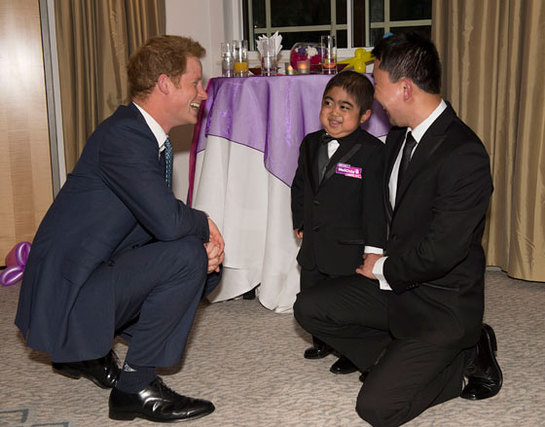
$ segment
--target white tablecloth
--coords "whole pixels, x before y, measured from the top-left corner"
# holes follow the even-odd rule
[[[277,312],[291,312],[299,286],[299,269],[296,258],[300,243],[294,236],[291,217],[290,188],[263,167],[263,153],[243,145],[237,144],[220,137],[208,136],[205,150],[197,154],[192,206],[208,213],[218,226],[226,242],[223,276],[219,286],[208,298],[212,303],[237,297],[260,284],[257,293],[260,302],[266,307]]]

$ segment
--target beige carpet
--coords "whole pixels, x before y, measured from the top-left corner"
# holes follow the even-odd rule
[[[298,327],[291,314],[276,314],[262,307],[257,300],[236,300],[211,305],[203,304],[200,308],[183,364],[162,374],[167,384],[179,392],[212,400],[217,410],[209,416],[188,423],[197,426],[367,426],[354,412],[354,403],[360,384],[356,373],[344,376],[333,375],[327,371],[336,358],[332,356],[316,361],[305,360],[301,355],[309,343],[309,337]],[[487,303],[485,320],[494,327],[498,341],[498,358],[504,374],[504,386],[499,395],[486,401],[473,402],[457,399],[430,409],[406,426],[532,426],[545,426],[545,284],[512,280],[498,270],[489,270],[486,279]],[[147,421],[115,422],[107,418],[108,391],[99,389],[87,380],[72,380],[52,373],[48,356],[26,349],[13,323],[19,288],[15,286],[0,288],[0,426],[62,426],[66,427],[101,426],[149,426],[155,424]],[[125,344],[118,342],[115,348],[121,356],[126,352]]]

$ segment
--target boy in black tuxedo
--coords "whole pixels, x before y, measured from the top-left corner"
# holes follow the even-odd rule
[[[320,121],[324,129],[308,134],[301,143],[298,164],[291,191],[292,217],[295,235],[303,241],[297,259],[301,267],[301,290],[304,291],[324,279],[353,275],[367,253],[381,254],[386,242],[386,221],[383,196],[384,146],[382,142],[362,129],[360,125],[370,118],[374,92],[373,84],[363,75],[353,71],[344,71],[334,76],[328,83],[324,92],[320,114]],[[313,336],[313,346],[306,350],[304,356],[309,359],[323,358],[332,352],[331,348]],[[331,372],[341,374],[353,373],[357,369],[350,360],[342,356],[331,367]]]

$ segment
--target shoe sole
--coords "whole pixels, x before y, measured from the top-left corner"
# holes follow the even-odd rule
[[[328,353],[328,354],[317,356],[310,356],[310,357],[305,355],[304,358],[308,360],[315,360],[322,359],[326,357],[332,353]]]
[[[492,350],[492,361],[496,370],[499,372],[499,382],[500,388],[499,386],[498,393],[503,383],[503,375],[500,367],[498,363],[496,358],[497,348],[497,343],[494,331],[489,325],[483,323],[483,329],[486,333],[488,344]]]
[[[497,343],[494,331],[493,330],[489,325],[485,324],[484,323],[482,327],[484,331],[485,331],[488,338],[489,343],[494,353],[498,352],[497,351]]]
[[[344,375],[353,373],[357,371],[357,369],[356,368],[348,370],[335,370],[331,368],[330,367],[330,372],[337,375]]]
[[[194,416],[189,417],[185,418],[165,419],[148,416],[148,415],[141,413],[128,412],[120,411],[109,410],[109,418],[114,420],[123,421],[128,421],[133,420],[136,418],[140,418],[148,420],[148,421],[164,423],[173,423],[178,422],[189,421],[201,418],[214,412],[215,408],[212,408],[210,411],[201,413]]]

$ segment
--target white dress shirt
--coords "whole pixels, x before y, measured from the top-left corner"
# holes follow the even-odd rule
[[[330,140],[328,144],[328,158],[330,159],[336,151],[340,145],[338,141],[336,140]]]

